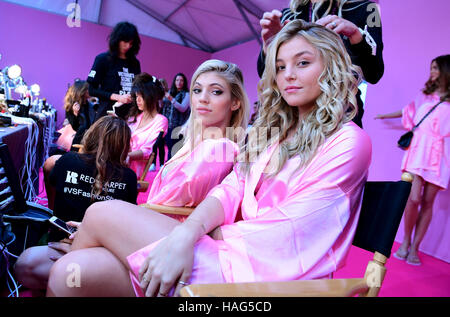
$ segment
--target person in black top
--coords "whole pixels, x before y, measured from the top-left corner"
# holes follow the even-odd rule
[[[131,88],[134,77],[141,72],[140,62],[136,57],[140,49],[141,41],[136,27],[132,24],[128,22],[120,22],[114,28],[109,37],[109,51],[99,54],[95,59],[94,63],[87,79],[90,95],[99,98],[99,104],[94,121],[107,114],[107,111],[112,109],[113,104],[117,102],[122,106],[115,111],[117,115],[123,118],[128,112],[131,101]]]
[[[162,114],[167,117],[169,124],[167,133],[164,140],[168,149],[168,160],[172,157],[181,146],[172,151],[173,145],[182,139],[182,135],[179,134],[182,126],[187,120],[190,114],[190,99],[187,78],[183,73],[177,73],[174,78],[170,90],[166,93],[165,97],[169,102],[163,104]],[[180,141],[179,144],[183,144]]]
[[[135,173],[125,165],[130,145],[131,131],[123,119],[111,116],[104,116],[95,122],[85,134],[82,141],[83,148],[81,153],[69,152],[59,158],[50,174],[50,182],[56,189],[56,194],[53,215],[75,226],[83,219],[86,209],[94,202],[117,199],[136,204],[137,198],[137,178]],[[24,251],[16,262],[15,269],[16,276],[21,284],[28,288],[35,290],[45,290],[51,266],[59,257],[70,251],[71,242],[67,234],[52,225],[49,232],[49,245],[30,248]]]
[[[265,50],[268,43],[281,29],[287,22],[297,19],[318,23],[334,31],[340,35],[349,54],[354,64],[360,66],[365,80],[372,84],[376,84],[381,78],[384,72],[382,33],[381,22],[377,6],[373,1],[363,0],[291,0],[290,7],[279,11],[265,12],[260,22],[262,29],[261,33],[263,44],[257,63],[258,75],[262,76],[265,66]],[[360,90],[357,95],[358,109],[358,115],[352,120],[362,128],[362,119],[364,111]]]
[[[80,144],[83,136],[86,131],[91,125],[88,100],[89,96],[89,84],[85,81],[78,80],[69,88],[65,96],[64,103],[64,107],[66,114],[66,118],[68,122],[76,133],[72,141],[73,144]]]

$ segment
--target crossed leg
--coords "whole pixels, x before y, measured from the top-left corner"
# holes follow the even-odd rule
[[[87,211],[73,243],[71,252],[65,255],[54,264],[51,269],[47,291],[47,296],[134,296],[129,276],[129,268],[126,257],[132,253],[168,235],[179,222],[169,217],[138,206],[121,201],[111,201],[92,204]],[[80,276],[73,275],[78,271]]]

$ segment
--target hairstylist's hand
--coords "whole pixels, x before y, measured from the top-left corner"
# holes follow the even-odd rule
[[[278,10],[274,10],[270,12],[265,12],[261,20],[260,19],[260,24],[262,28],[261,35],[263,42],[263,51],[265,55],[268,44],[268,40],[279,32],[285,24],[286,24],[290,21],[285,21],[282,25],[281,22],[282,12]]]
[[[357,44],[361,42],[363,38],[361,33],[358,28],[354,23],[347,20],[339,17],[335,15],[328,15],[315,22],[335,32],[340,35],[343,35],[349,38],[349,40],[352,45]]]
[[[147,297],[154,296],[163,297],[169,295],[172,289],[174,288],[173,296],[179,296],[179,291],[184,285],[184,283],[188,283],[192,271],[194,256],[194,246],[196,242],[195,234],[191,233],[197,229],[195,223],[191,223],[187,220],[183,224],[176,227],[165,239],[161,241],[149,255],[141,267],[139,273],[140,286]]]
[[[132,102],[132,99],[130,94],[125,94],[127,95],[121,95],[121,96],[118,101],[124,104],[128,104]]]

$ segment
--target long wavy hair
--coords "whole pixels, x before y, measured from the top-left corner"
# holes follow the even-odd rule
[[[137,116],[143,112],[138,108],[136,98],[137,100],[137,94],[141,95],[144,101],[144,111],[151,113],[155,109],[156,109],[159,102],[164,96],[164,89],[160,81],[156,77],[152,76],[147,73],[142,73],[136,76],[132,84],[131,93],[132,101],[132,105],[127,116],[127,120],[132,119],[134,124],[137,120]]]
[[[450,91],[450,55],[446,54],[448,55],[443,55],[439,56],[432,60],[431,65],[434,61],[437,64],[440,74],[436,80],[431,80],[431,76],[425,84],[425,88],[423,90],[423,94],[429,95],[437,91],[437,90],[441,90],[447,94],[444,97],[448,98]]]
[[[347,4],[358,3],[365,2],[366,3],[370,1],[364,0],[330,0],[328,6],[323,15],[319,17],[318,14],[319,9],[321,8],[325,1],[319,1],[312,4],[312,21],[309,22],[314,22],[325,16],[329,15],[333,7],[333,4],[336,4],[338,9],[337,15],[342,18],[343,7]],[[311,0],[291,0],[290,5],[291,13],[288,19],[296,16],[299,12],[297,11],[299,7],[305,6],[311,2]],[[353,7],[356,8],[357,6]]]
[[[287,160],[297,154],[300,158],[300,168],[309,163],[314,156],[317,150],[327,138],[340,129],[344,123],[351,121],[357,112],[357,106],[356,95],[362,74],[360,68],[352,64],[351,60],[339,35],[319,25],[299,20],[294,20],[286,25],[276,36],[268,47],[265,70],[258,87],[259,95],[259,115],[253,126],[254,131],[265,130],[267,133],[258,133],[257,139],[246,143],[241,152],[245,157],[241,158],[243,170],[248,172],[250,167],[250,157],[256,153],[256,157],[268,147],[276,143],[280,144],[278,162],[273,171],[267,175],[271,177],[280,171]],[[284,100],[276,83],[276,61],[280,46],[296,37],[301,37],[315,47],[324,64],[324,68],[318,79],[321,93],[316,100],[316,105],[307,113],[300,116],[298,107],[289,104]],[[267,127],[277,127],[279,131],[273,132]]]
[[[233,111],[228,127],[232,129],[228,129],[226,137],[237,143],[242,143],[244,138],[245,131],[248,125],[250,107],[250,103],[244,87],[244,81],[242,72],[236,64],[214,59],[212,60],[207,60],[198,67],[192,78],[190,89],[191,106],[193,105],[192,101],[193,91],[197,78],[201,75],[205,73],[213,72],[225,80],[228,84],[230,88],[232,100],[236,100],[240,102],[240,106],[237,110]],[[184,126],[181,133],[186,136],[184,143],[191,142],[192,147],[201,140],[194,134],[196,130],[194,126],[195,124],[195,111],[191,111],[190,117]]]
[[[70,86],[64,98],[64,110],[67,112],[72,112],[73,107],[74,103],[78,103],[82,108],[87,102],[87,99],[89,95],[88,93],[89,87],[87,82],[82,80],[77,80],[74,84]]]
[[[96,168],[95,181],[91,193],[98,195],[102,193],[104,187],[110,180],[111,175],[116,171],[122,170],[126,165],[125,161],[129,152],[131,136],[131,132],[126,122],[122,118],[111,116],[104,116],[95,122],[86,132],[82,140],[83,150],[83,154],[88,154],[88,156],[83,156],[83,158],[92,164],[95,163]],[[95,200],[92,195],[90,200]]]

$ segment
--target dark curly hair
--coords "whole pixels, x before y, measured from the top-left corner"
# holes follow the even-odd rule
[[[136,99],[138,94],[142,95],[145,105],[145,112],[152,112],[156,108],[159,101],[163,98],[165,93],[163,87],[161,83],[156,77],[152,76],[147,73],[141,73],[135,77],[132,86],[131,91],[131,95],[133,102],[129,112],[127,118],[134,118],[134,122],[136,122],[136,117],[143,112],[138,109]]]
[[[139,52],[140,48],[141,42],[138,31],[135,25],[128,22],[121,22],[116,25],[112,31],[109,36],[109,50],[113,55],[117,56],[119,51],[119,45],[120,41],[128,42],[132,41],[132,46],[126,54],[126,58],[131,58],[136,57]]]

